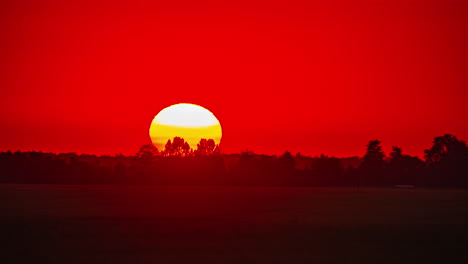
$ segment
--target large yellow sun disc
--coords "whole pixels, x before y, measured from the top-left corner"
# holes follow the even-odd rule
[[[183,103],[180,104],[175,104],[163,109],[154,117],[149,130],[150,137],[154,145],[160,150],[164,150],[165,145],[169,139],[171,140],[175,137],[180,137],[186,140],[192,149],[196,149],[201,138],[212,139],[218,144],[220,143],[222,135],[222,129],[219,121],[212,112],[198,105]]]

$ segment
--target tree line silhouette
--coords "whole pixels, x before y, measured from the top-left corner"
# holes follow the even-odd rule
[[[183,138],[179,137],[174,137],[172,141],[169,139],[165,145],[164,151],[159,151],[154,145],[150,144],[143,145],[140,150],[137,154],[138,157],[146,158],[160,155],[161,156],[183,157],[200,156],[207,156],[211,155],[220,154],[219,145],[215,143],[214,139],[201,139],[197,145],[197,149],[192,149],[188,143]]]
[[[235,154],[221,154],[220,149],[213,139],[202,139],[193,150],[183,138],[177,137],[167,141],[164,150],[159,150],[151,144],[143,145],[135,156],[101,156],[71,153],[15,152],[0,152],[0,182],[5,183],[82,184],[145,184],[168,185],[263,185],[286,186],[344,186],[357,188],[366,186],[381,187],[395,187],[468,188],[468,148],[465,142],[450,134],[441,136],[435,137],[431,147],[425,151],[424,159],[404,154],[400,147],[394,146],[388,156],[382,151],[382,146],[380,140],[371,140],[366,147],[366,154],[362,157],[335,158],[326,156],[310,157],[299,154],[293,155],[287,151],[280,156],[256,154],[248,150]]]

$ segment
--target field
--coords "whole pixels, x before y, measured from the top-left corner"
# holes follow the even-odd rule
[[[144,186],[73,186],[51,185],[0,185],[0,219],[1,263],[259,263],[468,263],[468,192],[453,190],[340,189],[251,187],[166,187]]]

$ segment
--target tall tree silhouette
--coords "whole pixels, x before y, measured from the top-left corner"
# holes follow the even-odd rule
[[[197,156],[208,156],[212,155],[220,153],[219,152],[219,147],[215,142],[213,139],[201,139],[197,145],[197,148],[194,153]]]
[[[191,152],[191,149],[189,145],[183,138],[179,137],[174,137],[172,141],[168,140],[165,146],[165,150],[164,152],[165,156],[174,156],[178,157],[185,156],[189,156]]]
[[[375,167],[381,168],[382,167],[384,163],[384,159],[385,155],[383,151],[382,150],[381,142],[378,140],[373,140],[369,142],[369,144],[365,147],[367,147],[367,151],[364,157],[363,158],[363,164],[364,166]]]
[[[367,151],[363,158],[363,161],[360,167],[363,178],[362,176],[361,180],[361,184],[366,185],[382,185],[384,182],[384,178],[383,171],[385,164],[385,160],[384,162],[385,155],[382,149],[381,142],[378,140],[371,140],[366,147]]]

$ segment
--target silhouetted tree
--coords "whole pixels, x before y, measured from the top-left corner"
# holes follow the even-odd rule
[[[219,147],[215,142],[213,139],[201,139],[197,145],[197,149],[193,153],[197,156],[208,156],[216,154],[219,154]]]
[[[382,150],[381,142],[378,140],[373,140],[369,142],[369,144],[365,147],[367,147],[367,151],[364,157],[363,158],[363,163],[369,163],[365,165],[367,166],[380,167],[383,165],[383,162],[385,155]]]
[[[191,152],[191,148],[189,144],[187,143],[189,142],[184,142],[181,149],[182,151],[182,155],[185,156],[189,156]]]
[[[392,148],[392,152],[389,155],[391,160],[394,161],[398,161],[402,159],[403,157],[402,153],[402,149],[401,148],[397,146],[393,146]]]
[[[390,156],[389,163],[389,170],[390,168],[392,174],[394,175],[397,174],[401,174],[403,169],[403,157],[402,150],[400,147],[394,146],[393,145],[392,150],[389,155]]]
[[[172,141],[169,139],[166,144],[165,147],[164,155],[167,156],[177,156],[175,157],[189,156],[191,152],[191,149],[189,145],[183,138],[179,137],[174,137]]]
[[[467,147],[465,141],[458,140],[456,136],[453,136],[449,134],[445,134],[444,136],[435,137],[433,142],[433,146],[429,149],[424,151],[425,153],[425,158],[427,163],[430,164],[438,163],[444,160],[452,160],[450,161],[459,160],[465,160],[467,157]]]
[[[137,153],[137,157],[144,160],[150,160],[152,159],[159,154],[159,152],[157,148],[152,144],[144,144]]]
[[[401,148],[394,146],[390,155],[387,172],[388,172],[390,178],[388,183],[393,185],[400,184],[409,184],[414,185],[421,182],[420,177],[424,166],[424,162],[417,157],[415,157],[408,155],[404,155]]]
[[[293,169],[295,165],[295,161],[293,156],[289,151],[285,151],[279,158],[279,161],[282,166],[283,167],[287,169]]]
[[[468,148],[465,141],[460,140],[455,136],[448,134],[441,136],[435,137],[431,148],[425,151],[425,158],[431,172],[432,185],[451,187],[468,187]]]
[[[164,156],[172,156],[172,143],[170,139],[168,139],[167,143],[165,145]]]
[[[363,162],[361,164],[360,169],[362,174],[361,183],[359,184],[366,185],[382,185],[384,181],[385,175],[383,175],[384,171],[385,161],[384,162],[385,155],[382,149],[381,142],[378,140],[371,140],[367,146],[367,151],[363,158]]]

